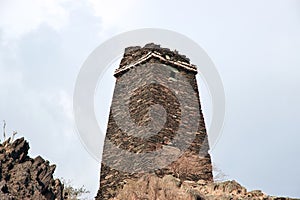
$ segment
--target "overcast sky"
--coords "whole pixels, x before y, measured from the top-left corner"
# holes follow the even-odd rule
[[[300,197],[300,69],[300,0],[290,0],[209,1],[181,1],[167,0],[163,1],[113,0],[101,1],[89,0],[81,1],[59,0],[29,0],[25,1],[7,0],[0,0],[0,119],[6,119],[8,133],[16,130],[30,142],[30,156],[41,155],[57,165],[55,176],[72,180],[75,186],[85,185],[91,192],[91,196],[95,196],[99,180],[99,165],[83,147],[75,130],[72,107],[72,98],[75,81],[81,66],[89,54],[104,41],[122,32],[140,28],[164,28],[184,34],[199,44],[210,56],[219,72],[224,85],[226,98],[226,117],[221,137],[215,147],[211,150],[212,160],[230,179],[234,179],[249,189],[260,189],[269,194],[296,197]],[[103,84],[108,95],[99,101],[107,102],[99,106],[99,116],[106,120],[114,82],[112,75],[113,66],[106,74]],[[206,122],[210,121],[210,105],[205,91],[200,91]]]

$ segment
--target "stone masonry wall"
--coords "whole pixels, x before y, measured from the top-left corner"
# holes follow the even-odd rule
[[[124,73],[115,75],[117,78],[109,118],[105,142],[101,167],[100,182],[100,187],[96,199],[109,199],[115,197],[118,193],[126,184],[126,179],[137,179],[145,174],[155,174],[160,177],[169,174],[184,180],[198,181],[199,180],[212,181],[212,170],[206,131],[205,125],[201,109],[198,90],[195,73],[190,72],[163,62],[156,58],[151,58],[146,62],[132,68]],[[189,63],[187,58],[167,49],[161,49],[156,45],[149,45],[145,48],[140,48],[136,47],[127,49],[121,62],[120,68],[135,61],[139,57],[147,52],[154,50],[169,55],[171,59]],[[196,163],[193,169],[189,169],[185,166],[181,166],[183,162],[187,162]],[[142,155],[142,162],[137,162],[132,155]]]

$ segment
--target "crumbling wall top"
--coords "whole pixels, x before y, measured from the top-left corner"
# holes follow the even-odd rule
[[[124,54],[123,58],[121,61],[119,68],[115,70],[114,76],[118,76],[124,73],[133,67],[146,62],[153,58],[159,60],[160,63],[163,63],[171,65],[182,70],[188,71],[196,74],[197,73],[197,69],[195,65],[191,64],[190,65],[190,60],[184,55],[179,54],[176,50],[173,51],[168,48],[163,48],[159,45],[152,43],[148,43],[150,44],[147,44],[143,47],[138,46],[134,46],[126,48]]]

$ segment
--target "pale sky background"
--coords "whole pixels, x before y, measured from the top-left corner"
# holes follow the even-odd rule
[[[99,181],[99,165],[83,147],[75,130],[72,107],[72,98],[75,81],[81,66],[89,54],[104,41],[122,32],[140,28],[164,28],[184,34],[199,44],[208,54],[216,65],[224,84],[226,99],[226,117],[222,134],[217,144],[211,152],[213,162],[227,175],[227,179],[234,179],[250,190],[260,189],[268,194],[295,197],[300,197],[300,36],[300,0],[249,0],[245,1],[235,0],[183,1],[167,0],[163,1],[113,0],[102,1],[90,0],[75,1],[65,0],[29,0],[25,1],[9,0],[0,0],[0,119],[6,119],[8,133],[16,130],[30,142],[30,155],[34,157],[40,155],[58,165],[54,176],[72,180],[75,186],[85,185],[91,192],[91,197],[95,196]],[[103,83],[108,94],[102,102],[110,101],[114,80],[109,70]],[[206,119],[209,123],[209,98],[205,91],[200,91]],[[104,107],[97,105],[106,122],[109,102]]]

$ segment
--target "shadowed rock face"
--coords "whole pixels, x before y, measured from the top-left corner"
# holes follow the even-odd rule
[[[53,180],[53,174],[56,167],[55,165],[49,165],[49,161],[45,161],[42,157],[39,156],[33,159],[28,156],[29,144],[23,137],[12,142],[11,143],[9,139],[0,145],[0,200],[18,200],[22,199],[35,200],[63,200],[63,186],[59,179]]]

